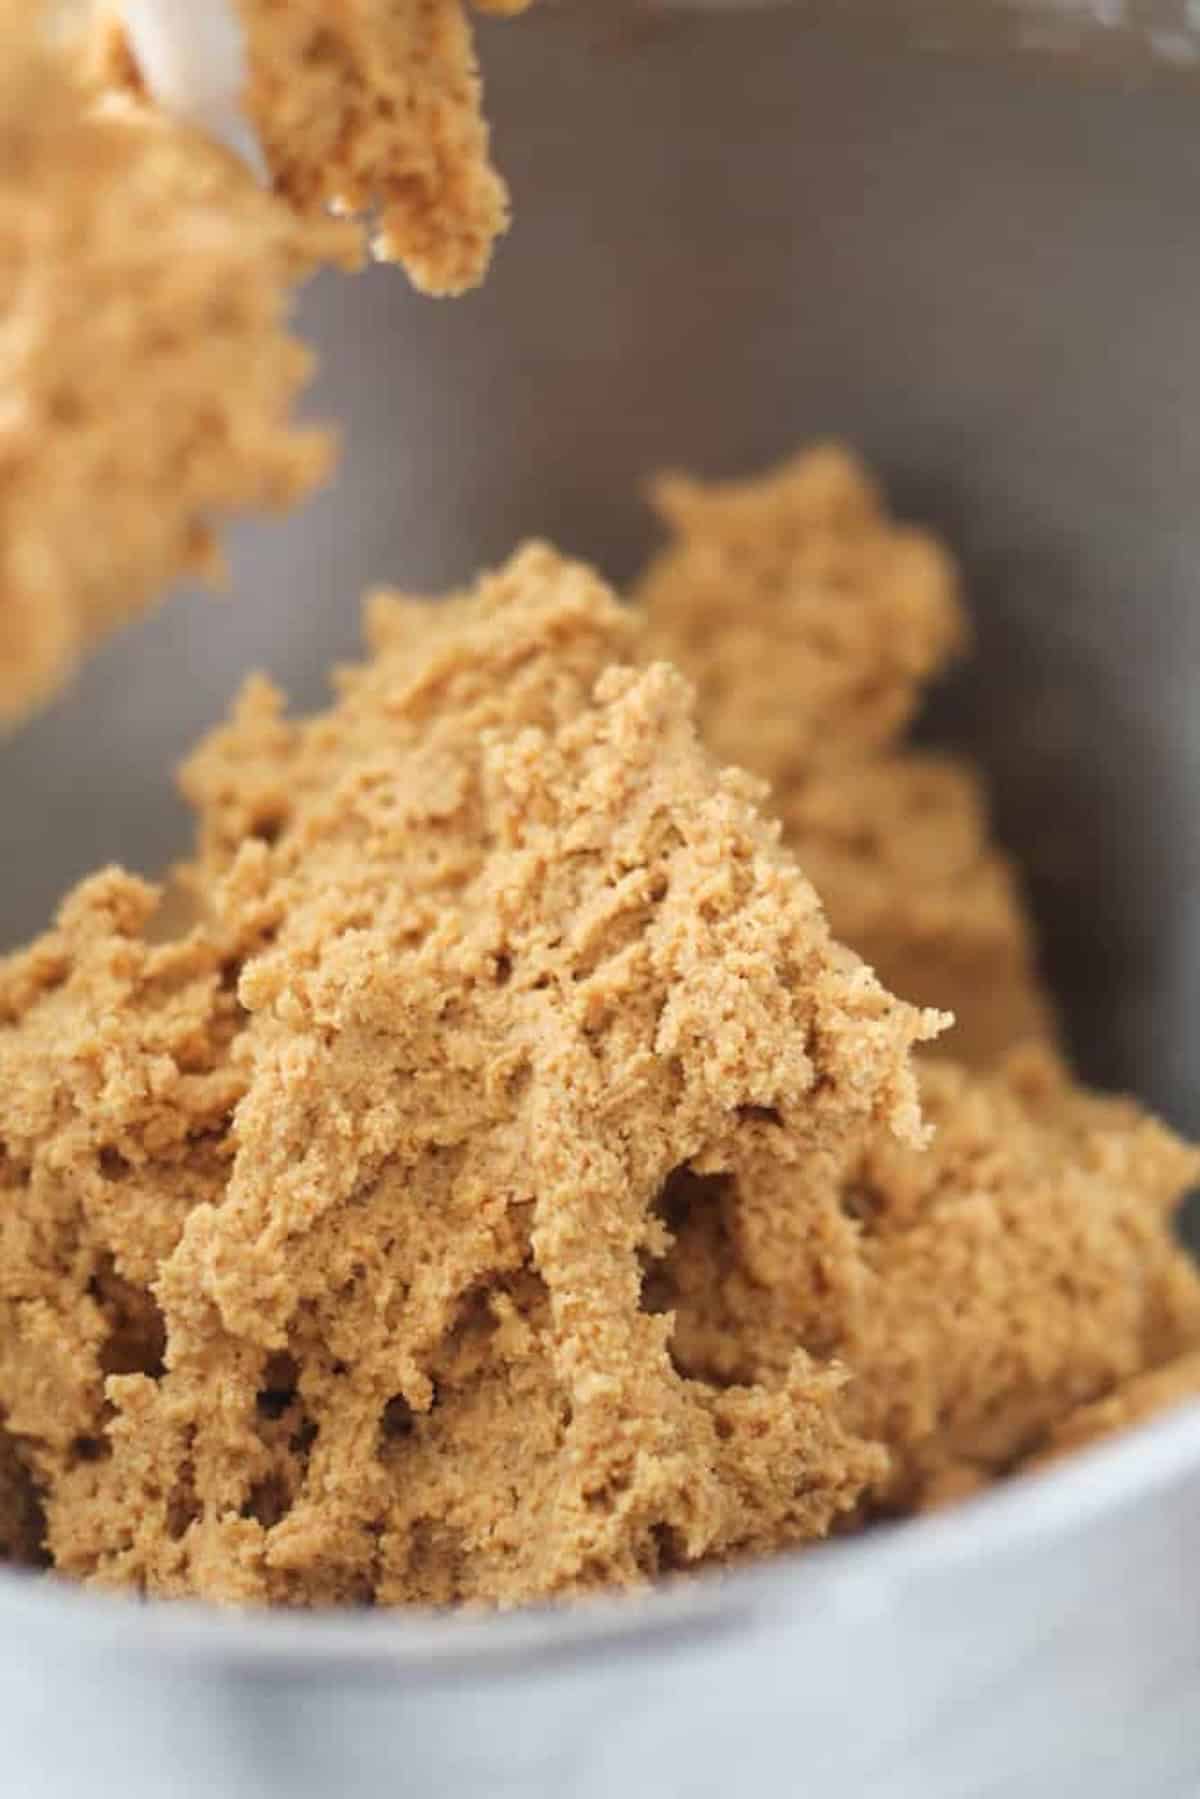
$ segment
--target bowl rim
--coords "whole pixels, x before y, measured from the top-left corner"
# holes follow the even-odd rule
[[[105,1654],[165,1666],[243,1671],[258,1677],[365,1678],[429,1682],[518,1671],[538,1662],[574,1660],[619,1648],[662,1648],[729,1631],[777,1628],[810,1617],[827,1630],[830,1609],[867,1609],[876,1620],[915,1583],[957,1576],[1070,1539],[1075,1553],[1085,1530],[1115,1530],[1128,1510],[1200,1474],[1200,1402],[1191,1402],[1157,1420],[956,1507],[733,1570],[701,1571],[646,1592],[493,1613],[228,1611],[193,1600],[162,1602],[97,1591],[21,1570],[0,1569],[0,1631],[6,1641],[55,1656]]]

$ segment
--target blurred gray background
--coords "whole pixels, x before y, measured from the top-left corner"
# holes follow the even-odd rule
[[[938,700],[928,730],[974,749],[993,775],[1001,831],[1029,868],[1051,974],[1067,1007],[1078,1062],[1093,1079],[1138,1089],[1181,1123],[1200,1127],[1195,1018],[1200,1002],[1200,730],[1192,690],[1197,666],[1200,438],[1200,98],[834,47],[785,11],[645,23],[584,21],[551,11],[483,32],[497,155],[513,186],[517,222],[482,293],[453,304],[416,298],[395,272],[319,280],[304,298],[300,322],[324,361],[311,411],[342,421],[346,446],[338,482],[301,516],[233,534],[234,598],[182,597],[104,650],[63,701],[0,748],[0,945],[37,930],[69,882],[106,859],[153,872],[186,845],[187,824],[169,768],[224,707],[243,670],[264,667],[305,707],[320,701],[326,665],[356,651],[359,590],[375,581],[434,591],[503,556],[522,534],[547,534],[624,580],[652,541],[638,482],[663,462],[711,473],[749,471],[813,435],[842,434],[881,468],[900,510],[944,530],[967,564],[979,657]]]

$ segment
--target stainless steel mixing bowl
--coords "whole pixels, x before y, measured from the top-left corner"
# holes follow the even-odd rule
[[[247,664],[263,665],[310,704],[330,660],[354,653],[359,589],[381,579],[437,590],[536,531],[626,577],[651,539],[638,480],[664,461],[715,472],[749,470],[814,434],[844,434],[880,466],[902,511],[940,526],[964,555],[978,625],[979,657],[938,701],[930,731],[972,747],[993,774],[1001,830],[1029,867],[1048,958],[1084,1073],[1140,1092],[1180,1124],[1200,1130],[1200,713],[1192,696],[1200,646],[1200,222],[1200,98],[1168,86],[1117,87],[828,44],[798,9],[621,22],[600,7],[535,15],[485,38],[498,151],[515,187],[517,224],[483,293],[450,306],[415,299],[392,274],[317,283],[303,311],[325,361],[316,407],[346,424],[341,481],[299,520],[247,529],[235,544],[235,600],[182,599],[105,651],[64,701],[0,750],[0,936],[14,942],[38,927],[69,880],[107,858],[154,870],[183,844],[186,823],[163,772],[218,712]],[[1185,1415],[1136,1440],[955,1515],[741,1575],[570,1617],[426,1622],[400,1617],[235,1619],[103,1600],[12,1576],[0,1579],[0,1787],[36,1799],[242,1799],[242,1795],[672,1795],[814,1793],[838,1799],[1191,1798],[1200,1790],[1200,1420]]]

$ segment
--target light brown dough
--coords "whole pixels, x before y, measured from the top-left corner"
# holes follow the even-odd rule
[[[376,655],[327,715],[293,725],[260,683],[186,771],[201,816],[201,855],[192,875],[210,916],[187,940],[146,943],[153,892],[115,871],[79,889],[54,932],[0,970],[0,1136],[4,1139],[0,1401],[43,1488],[55,1566],[88,1579],[243,1600],[509,1601],[581,1589],[820,1535],[884,1472],[883,1452],[847,1432],[839,1372],[796,1350],[771,1384],[742,1390],[681,1378],[667,1351],[670,1324],[641,1304],[644,1267],[667,1248],[659,1196],[684,1164],[731,1165],[768,1129],[781,1132],[824,1193],[867,1128],[921,1139],[908,1051],[939,1023],[891,999],[855,958],[832,943],[814,892],[755,811],[753,783],[719,771],[696,741],[686,686],[669,668],[625,668],[632,622],[591,575],[534,546],[471,598],[435,607],[385,600],[372,613]]]
[[[234,512],[286,508],[309,494],[329,469],[330,436],[294,424],[292,406],[311,373],[311,357],[286,331],[294,284],[321,261],[354,266],[370,215],[378,255],[404,262],[416,283],[433,293],[457,293],[481,280],[507,215],[507,192],[491,166],[469,28],[461,0],[241,1],[250,79],[245,101],[276,181],[273,195],[233,155],[155,112],[121,29],[108,20],[84,61],[74,41],[49,42],[43,0],[1,0],[0,30],[0,294],[5,320],[0,367],[9,401],[0,420],[0,719],[22,716],[61,686],[94,641],[140,612],[179,577],[220,574],[214,526]],[[527,0],[478,0],[485,10],[515,14]],[[358,223],[330,219],[331,204],[358,216]]]
[[[660,476],[651,489],[656,510],[672,535],[638,584],[637,597],[646,611],[648,653],[668,655],[694,680],[707,743],[722,761],[748,765],[782,792],[817,768],[857,765],[892,748],[913,718],[926,685],[967,642],[955,566],[943,547],[925,533],[894,524],[874,483],[856,457],[842,446],[826,444],[802,452],[775,469],[747,480],[706,483],[680,475]]]
[[[241,165],[199,137],[167,125],[135,102],[97,102],[68,49],[51,47],[37,29],[42,8],[28,0],[4,0],[0,13],[0,367],[6,399],[0,415],[0,721],[42,701],[67,678],[91,642],[140,611],[176,577],[217,570],[213,525],[236,511],[289,506],[310,491],[327,469],[330,447],[326,434],[294,424],[292,404],[309,375],[309,354],[287,334],[290,287],[317,260],[350,254],[343,226],[303,222],[258,187]]]
[[[784,825],[785,838],[817,888],[836,934],[859,951],[891,990],[954,1014],[955,1026],[932,1047],[968,1066],[986,1069],[1011,1047],[1032,1039],[1051,1041],[1057,1035],[1051,1006],[1036,973],[1034,935],[1018,879],[1008,858],[992,845],[986,797],[980,777],[961,759],[931,752],[901,750],[860,764],[815,771],[772,802]]]
[[[902,1511],[923,1502],[927,1488],[966,1466],[986,1474],[1005,1471],[1073,1407],[1200,1339],[1200,1281],[1169,1229],[1175,1205],[1200,1171],[1200,1157],[1127,1101],[1090,1096],[1073,1085],[1050,1051],[1030,1046],[985,1079],[935,1059],[922,1072],[922,1099],[934,1135],[927,1149],[911,1149],[876,1135],[816,1203],[771,1132],[730,1176],[687,1187],[676,1215],[676,1243],[655,1276],[656,1303],[676,1316],[671,1350],[684,1372],[716,1381],[769,1382],[799,1340],[851,1369],[844,1413],[856,1431],[889,1447],[892,1467],[873,1501]]]
[[[856,459],[838,446],[820,446],[751,481],[704,484],[677,475],[654,485],[655,504],[672,537],[635,588],[648,621],[648,652],[674,660],[697,685],[701,730],[717,754],[764,777],[789,844],[818,888],[836,934],[860,952],[891,990],[954,1013],[958,1023],[938,1047],[973,1066],[985,1066],[1015,1042],[1052,1035],[1051,1012],[1035,972],[1032,935],[1012,866],[991,842],[986,802],[978,777],[962,762],[903,749],[902,740],[927,684],[968,641],[954,563],[932,537],[893,523],[873,482]]]
[[[377,258],[402,263],[417,286],[430,294],[458,294],[480,283],[487,270],[495,240],[508,227],[508,190],[489,160],[489,132],[481,108],[481,87],[464,0],[234,0],[245,33],[249,80],[244,105],[262,146],[277,192],[304,218],[319,218],[329,206],[354,216]],[[128,79],[132,68],[120,29],[110,25],[106,50],[109,79]],[[532,0],[473,0],[478,10],[511,16],[525,10]]]
[[[1200,1337],[1200,1284],[1170,1238],[1170,1211],[1198,1159],[1129,1104],[1080,1095],[1046,1051],[1028,1051],[986,1082],[935,1062],[920,1077],[936,1136],[928,1147],[908,1055],[941,1021],[893,999],[829,933],[815,892],[757,810],[757,783],[719,768],[696,740],[689,688],[669,666],[639,666],[636,622],[588,571],[534,545],[473,593],[435,606],[383,596],[370,609],[371,662],[342,676],[331,711],[295,722],[258,681],[184,771],[200,823],[197,854],[162,911],[156,891],[115,870],[78,888],[53,931],[0,968],[0,1411],[41,1496],[55,1568],[91,1582],[236,1602],[519,1603],[766,1552],[922,1502],[957,1468],[1003,1469],[1082,1401]]]
[[[1025,1465],[1030,1468],[1043,1466],[1147,1423],[1180,1406],[1200,1401],[1200,1352],[1192,1351],[1162,1366],[1124,1380],[1108,1395],[1080,1408],[1056,1425],[1038,1454]]]

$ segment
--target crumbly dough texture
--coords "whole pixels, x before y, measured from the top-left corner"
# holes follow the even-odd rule
[[[508,189],[491,164],[471,32],[462,0],[289,0],[237,0],[248,39],[250,74],[247,109],[258,129],[279,192],[305,215],[329,203],[369,219],[371,247],[378,258],[402,263],[417,286],[432,294],[457,294],[478,284],[486,273],[495,240],[508,225]],[[531,0],[474,0],[480,10],[511,15],[524,10]]]
[[[402,263],[417,286],[430,294],[459,294],[483,280],[497,237],[508,227],[509,207],[507,187],[490,162],[488,128],[481,109],[481,87],[465,0],[234,0],[245,34],[248,70],[244,107],[257,133],[277,192],[303,218],[320,218],[328,206],[353,216],[373,253],[382,260]],[[127,79],[131,67],[119,25],[109,22],[105,36],[110,79]],[[510,16],[525,10],[532,0],[473,0],[479,11]]]
[[[45,1526],[28,1471],[22,1464],[12,1439],[0,1428],[0,1564],[34,1566],[44,1561],[42,1542]]]
[[[1057,1425],[1028,1466],[1032,1468],[1044,1466],[1151,1421],[1183,1405],[1195,1405],[1200,1399],[1200,1352],[1192,1351],[1164,1365],[1126,1379],[1105,1397],[1077,1409]]]
[[[589,1590],[798,1544],[921,1500],[948,1466],[1002,1470],[1076,1405],[1200,1336],[1198,1282],[1170,1242],[1169,1213],[1197,1158],[1130,1105],[1079,1095],[1045,1049],[1026,1053],[987,1080],[932,1062],[919,1077],[937,1134],[928,1146],[909,1052],[944,1021],[896,1000],[830,934],[815,892],[759,809],[760,785],[714,761],[696,738],[691,690],[668,665],[641,662],[636,621],[588,571],[534,545],[476,591],[436,606],[384,595],[370,607],[371,661],[343,675],[331,711],[293,722],[270,686],[257,681],[183,775],[200,822],[196,856],[180,877],[196,922],[172,937],[153,889],[116,870],[82,884],[47,935],[0,967],[0,1414],[40,1494],[54,1567],[90,1582],[237,1602],[510,1603]]]
[[[904,748],[902,741],[928,683],[968,641],[954,562],[932,537],[893,522],[876,487],[857,459],[838,446],[825,444],[749,481],[704,484],[679,475],[659,479],[652,495],[672,538],[646,571],[634,593],[647,615],[649,652],[674,662],[696,683],[701,731],[717,755],[763,776],[788,842],[821,895],[836,934],[860,952],[888,987],[923,1004],[954,1011],[957,1023],[939,1047],[971,1065],[984,1066],[1024,1038],[1052,1036],[1051,1011],[1036,975],[1032,935],[1013,868],[992,842],[980,778],[963,762]]]
[[[890,1448],[890,1472],[874,1503],[906,1511],[970,1471],[981,1480],[1007,1472],[1069,1412],[1140,1370],[1169,1359],[1200,1333],[1200,1286],[1188,1258],[1172,1241],[1170,1222],[1180,1195],[1200,1172],[1200,1157],[1126,1100],[1095,1097],[1076,1088],[1050,1050],[1030,1045],[983,1078],[936,1059],[921,1071],[923,1111],[934,1133],[927,1149],[869,1136],[819,1207],[794,1208],[795,1181],[761,1156],[717,1181],[689,1187],[676,1221],[676,1242],[655,1275],[656,1302],[675,1317],[672,1348],[678,1366],[699,1379],[769,1382],[797,1337],[852,1370],[843,1409],[857,1432]],[[804,1247],[816,1241],[825,1251],[815,1270]]]
[[[287,508],[313,491],[331,463],[331,436],[293,422],[293,405],[311,372],[311,356],[286,331],[293,287],[320,262],[355,267],[368,234],[379,257],[404,262],[416,284],[432,293],[458,293],[480,281],[508,215],[506,188],[491,166],[469,25],[460,0],[238,0],[247,46],[246,110],[260,136],[276,187],[272,194],[229,152],[162,117],[149,101],[121,26],[105,16],[81,56],[75,36],[50,42],[46,0],[0,0],[0,293],[5,321],[0,367],[10,399],[0,418],[0,719],[22,716],[59,689],[94,641],[141,611],[180,577],[221,573],[213,526],[234,512]],[[477,0],[483,11],[517,13],[529,0]],[[356,215],[338,223],[329,208]]]
[[[292,422],[293,402],[309,376],[309,356],[286,329],[290,287],[313,263],[353,253],[342,225],[302,221],[258,187],[240,164],[199,137],[169,125],[133,100],[97,100],[68,48],[52,46],[38,29],[43,8],[32,0],[3,0],[0,10],[0,289],[4,324],[0,355],[6,401],[0,412],[0,721],[40,702],[65,680],[92,641],[141,610],[179,575],[217,572],[213,524],[238,510],[287,507],[309,492],[328,468],[328,436]]]
[[[883,1470],[883,1454],[843,1425],[840,1375],[797,1350],[771,1388],[731,1389],[681,1377],[668,1355],[669,1322],[641,1306],[643,1266],[667,1247],[657,1202],[673,1171],[694,1159],[723,1166],[767,1129],[785,1128],[796,1153],[835,1170],[865,1127],[921,1139],[907,1050],[940,1022],[893,1000],[829,935],[815,894],[756,811],[754,783],[719,771],[696,742],[687,687],[671,669],[621,667],[631,623],[594,577],[535,546],[473,597],[432,609],[392,600],[373,609],[374,663],[349,677],[331,714],[293,725],[261,684],[186,770],[202,831],[193,884],[210,916],[187,940],[147,943],[153,892],[115,871],[84,884],[48,936],[0,975],[0,1135],[4,1140],[0,1402],[43,1487],[55,1566],[90,1579],[247,1600],[507,1601],[648,1577],[662,1569],[820,1535]]]

